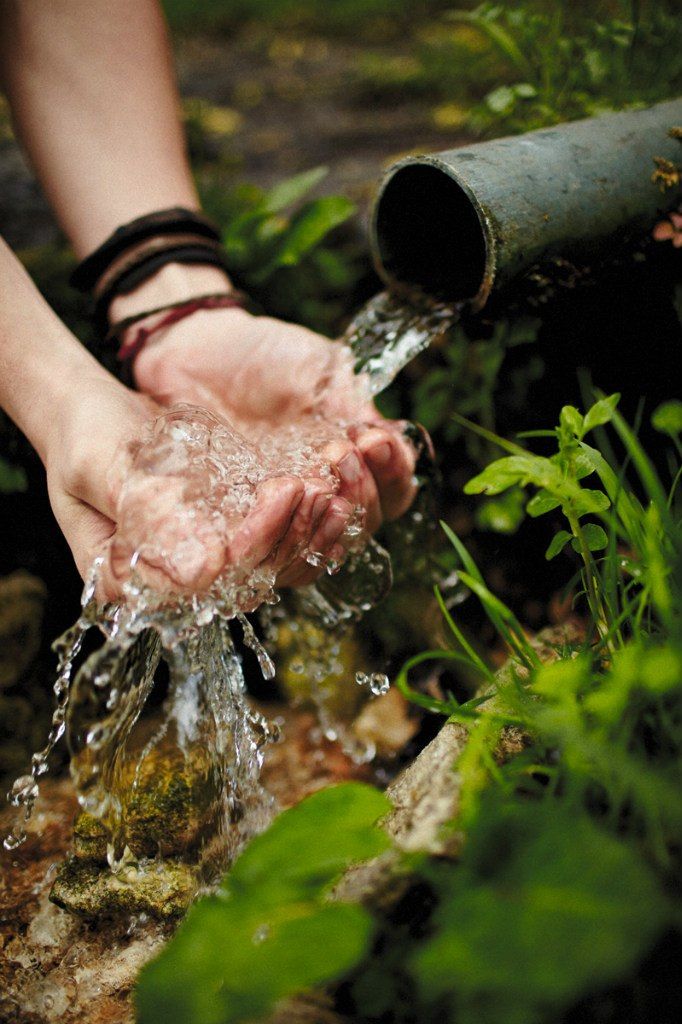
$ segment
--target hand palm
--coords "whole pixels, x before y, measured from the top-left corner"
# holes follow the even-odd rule
[[[282,584],[298,584],[309,581],[317,573],[300,558],[301,551],[309,547],[338,561],[347,542],[343,535],[356,505],[365,509],[367,531],[374,531],[383,517],[394,518],[406,509],[413,498],[414,453],[396,425],[384,420],[364,394],[352,372],[349,355],[346,349],[304,328],[265,317],[253,317],[240,310],[200,311],[163,332],[137,356],[134,369],[138,388],[166,403],[182,401],[200,405],[228,420],[250,440],[281,456],[282,476],[260,505],[258,528],[276,556]],[[290,470],[301,444],[310,445],[319,456],[316,468],[305,471],[303,485]],[[292,493],[292,502],[281,501],[288,488]]]

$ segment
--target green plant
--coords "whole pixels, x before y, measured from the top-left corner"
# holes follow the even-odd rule
[[[198,902],[161,956],[142,971],[137,990],[138,1019],[143,1024],[182,1022],[186,1024],[215,1024],[261,1019],[278,1001],[313,985],[327,982],[352,967],[367,953],[374,928],[370,914],[358,906],[329,902],[326,898],[332,884],[350,864],[378,855],[389,845],[387,837],[374,824],[390,808],[386,798],[371,787],[350,783],[320,791],[281,815],[267,831],[253,840],[236,862],[215,895]]]
[[[412,53],[390,66],[377,55],[368,55],[360,65],[356,90],[364,98],[392,98],[398,89],[439,101],[432,114],[435,125],[448,131],[467,130],[483,135],[525,131],[566,120],[595,115],[608,110],[653,103],[678,94],[682,80],[682,26],[675,0],[640,3],[635,0],[598,0],[591,4],[566,0],[525,0],[513,3],[485,2],[472,8],[447,12],[442,20],[418,26]]]
[[[657,624],[672,634],[679,628],[679,583],[673,571],[682,554],[682,526],[674,508],[677,477],[667,492],[632,429],[617,412],[618,395],[600,398],[584,415],[572,406],[563,407],[558,427],[553,431],[532,431],[526,437],[553,439],[558,449],[552,456],[537,455],[472,423],[471,428],[510,454],[490,464],[464,488],[467,492],[498,495],[512,487],[533,487],[537,490],[525,508],[533,518],[560,510],[568,528],[557,531],[545,556],[554,559],[569,543],[582,559],[581,576],[591,616],[605,649],[614,650],[631,637],[650,633]],[[613,468],[599,450],[584,440],[589,433],[600,429],[612,422],[637,479],[637,488],[628,487],[625,469]],[[655,412],[654,423],[677,439],[677,404],[669,404]],[[587,478],[599,484],[597,488],[582,485]]]
[[[391,1020],[509,1024],[562,1019],[574,1003],[581,1002],[581,1020],[621,1019],[616,1012],[605,1019],[603,994],[612,985],[637,986],[640,1002],[648,979],[637,966],[657,937],[681,924],[677,887],[681,870],[678,839],[682,825],[682,659],[680,521],[673,508],[680,467],[673,467],[673,486],[667,494],[635,436],[616,411],[616,396],[598,400],[584,416],[568,406],[553,437],[560,451],[547,460],[516,449],[473,481],[473,492],[535,483],[534,512],[563,508],[586,573],[593,573],[594,618],[608,628],[595,645],[588,629],[583,643],[558,647],[552,664],[543,664],[514,614],[489,591],[477,566],[458,538],[445,526],[461,564],[460,577],[481,602],[512,658],[507,671],[493,675],[436,593],[454,642],[451,650],[425,652],[407,661],[395,684],[417,704],[466,725],[471,736],[456,765],[461,787],[460,809],[453,824],[467,836],[458,867],[437,864],[422,866],[419,876],[429,884],[436,907],[426,930],[401,939],[401,950],[358,972],[355,984],[358,1006],[370,991],[376,992],[371,1021],[399,1002],[396,963],[410,965],[415,1015],[394,1015]],[[408,676],[421,662],[441,659],[462,663],[482,681],[482,693],[461,704],[450,694],[442,700],[413,689]],[[610,450],[601,428],[611,421],[627,452],[642,498],[626,485],[626,473],[582,440],[589,430],[599,431],[603,450]],[[610,550],[597,567],[583,515],[602,516],[612,538],[617,532],[630,546],[627,555]],[[661,405],[652,418],[657,428],[672,437],[679,455],[682,414],[680,402]],[[509,728],[526,737],[523,751],[502,764],[496,750],[499,738]],[[597,472],[606,499],[596,499],[580,481]],[[614,604],[613,573],[623,576],[618,609]],[[648,996],[652,1011],[662,996],[655,983]],[[594,548],[612,544],[605,530]],[[631,1007],[636,993],[631,989],[625,1005]]]
[[[506,81],[492,89],[472,113],[470,125],[480,132],[500,129],[522,131],[565,120],[597,114],[605,110],[649,103],[674,94],[682,75],[682,27],[676,11],[665,4],[650,5],[643,16],[637,3],[621,3],[615,17],[611,9],[599,18],[593,10],[562,3],[527,2],[522,4],[506,5],[485,2],[472,11],[454,12],[449,16],[456,23],[469,25],[484,35],[507,69]]]
[[[344,196],[325,196],[306,200],[307,194],[320,183],[327,173],[326,168],[319,167],[282,181],[267,192],[250,185],[241,185],[227,192],[216,186],[205,188],[203,197],[205,209],[223,228],[223,240],[230,272],[244,289],[270,313],[298,321],[318,330],[331,331],[345,309],[346,300],[364,269],[358,245],[350,237],[342,244],[330,244],[332,234],[349,220],[355,211],[354,205]]]

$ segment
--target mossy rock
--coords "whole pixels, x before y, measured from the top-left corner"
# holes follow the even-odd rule
[[[68,913],[91,921],[109,918],[128,917],[144,913],[158,920],[171,920],[184,914],[193,899],[198,887],[197,875],[190,866],[178,860],[151,861],[146,864],[128,868],[115,874],[93,861],[72,857],[64,861],[58,872],[50,893],[50,900]]]
[[[125,841],[135,857],[185,855],[200,845],[203,838],[215,829],[216,823],[213,819],[218,807],[214,785],[211,781],[211,768],[207,751],[195,750],[186,759],[178,749],[156,748],[139,767],[132,758],[124,770],[121,786],[125,808]],[[106,824],[84,811],[77,818],[74,825],[74,851],[77,858],[105,862],[108,835]]]

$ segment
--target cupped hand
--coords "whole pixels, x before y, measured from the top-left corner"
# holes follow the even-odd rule
[[[260,466],[260,453],[228,426],[197,410],[169,410],[161,407],[146,396],[130,391],[103,371],[79,382],[78,392],[52,420],[44,454],[52,509],[68,542],[81,575],[85,579],[96,558],[100,558],[96,595],[101,601],[119,600],[132,574],[159,593],[192,593],[208,589],[217,577],[233,567],[246,580],[254,568],[263,566],[273,579],[290,560],[285,539],[304,496],[305,484],[292,473],[276,472],[249,476],[247,501],[236,501],[233,485],[206,472],[206,464],[227,465],[237,449],[248,449],[254,466]],[[320,522],[319,508],[313,507],[301,519],[301,543],[308,546]],[[209,433],[214,447],[217,439],[224,442],[218,456],[204,440]],[[194,430],[198,436],[185,443],[184,437]],[[327,529],[336,529],[332,514]],[[195,450],[208,457],[202,460],[194,456]]]
[[[252,442],[275,456],[280,453],[283,468],[301,448],[313,453],[299,479],[297,494],[290,478],[270,484],[269,503],[263,503],[260,522],[249,534],[249,543],[261,552],[257,535],[272,538],[272,523],[291,488],[290,523],[278,544],[277,561],[280,585],[299,585],[312,581],[321,569],[307,562],[302,553],[313,550],[323,560],[342,561],[359,507],[364,510],[364,530],[374,532],[383,519],[397,518],[408,508],[415,494],[414,472],[416,452],[403,433],[404,424],[385,420],[377,411],[352,368],[350,350],[305,328],[266,317],[256,317],[240,309],[201,310],[156,334],[136,358],[133,370],[137,388],[165,404],[181,401],[203,406],[228,420]]]

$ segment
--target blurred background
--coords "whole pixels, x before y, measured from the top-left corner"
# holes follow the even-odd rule
[[[207,212],[221,224],[233,276],[263,310],[335,336],[379,285],[369,258],[365,229],[371,196],[383,169],[398,157],[661,100],[682,91],[682,29],[679,0],[545,0],[457,5],[449,0],[213,0],[163,0],[173,39],[190,153]],[[669,395],[680,348],[678,248],[643,239],[647,259],[622,262],[597,275],[568,267],[558,285],[464,323],[408,368],[383,400],[385,411],[421,421],[432,431],[445,481],[440,510],[492,571],[494,588],[535,628],[549,620],[555,584],[537,541],[526,547],[519,493],[475,506],[462,495],[462,484],[492,453],[474,437],[465,438],[450,414],[454,409],[500,432],[552,425],[561,402],[581,400],[576,369],[584,365],[603,389],[625,391],[624,412],[632,416],[644,391],[650,409]],[[0,773],[17,771],[44,736],[46,700],[53,663],[49,644],[77,615],[80,582],[47,503],[42,466],[9,422],[0,418],[0,495],[4,531],[0,562],[0,719]],[[86,306],[66,283],[73,260],[13,136],[8,108],[0,96],[0,228],[60,316],[88,344],[93,342]],[[393,611],[375,629],[396,662],[424,644],[424,636],[413,636],[414,614]],[[523,581],[544,580],[529,593]],[[404,567],[409,583],[415,565]]]

